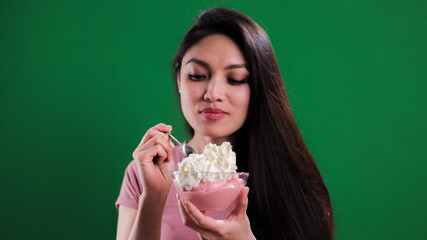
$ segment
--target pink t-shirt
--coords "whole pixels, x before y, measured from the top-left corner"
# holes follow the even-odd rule
[[[161,234],[161,239],[166,239],[170,240],[179,239],[199,239],[197,233],[183,224],[181,218],[178,207],[178,203],[176,197],[176,190],[172,185],[166,201],[166,202],[162,219]],[[121,204],[137,209],[138,209],[139,198],[142,193],[142,187],[138,173],[135,160],[133,160],[126,169],[124,179],[121,187],[120,194],[115,204],[117,209]],[[224,211],[206,211],[205,215],[218,219],[226,219],[236,205],[234,203],[230,208]],[[178,162],[181,162],[184,157],[180,146],[178,146],[173,149],[173,156],[175,165],[175,169],[177,169]]]

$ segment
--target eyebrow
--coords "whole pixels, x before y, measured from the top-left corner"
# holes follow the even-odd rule
[[[202,60],[195,58],[193,58],[186,62],[186,64],[193,62],[202,66],[206,68],[210,71],[211,71],[209,64]],[[227,66],[225,69],[227,70],[237,68],[247,68],[246,64],[234,64]]]
[[[247,64],[233,64],[228,66],[224,69],[242,68],[247,68],[246,65]]]

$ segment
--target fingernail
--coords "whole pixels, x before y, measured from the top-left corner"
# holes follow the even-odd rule
[[[182,198],[181,202],[185,209],[186,208],[187,209],[188,204],[187,200],[183,199]]]

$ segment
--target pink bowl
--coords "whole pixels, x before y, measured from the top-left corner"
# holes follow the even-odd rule
[[[212,173],[190,172],[173,171],[172,174],[172,178],[176,189],[181,198],[189,200],[200,210],[222,211],[228,208],[236,201],[239,194],[247,182],[250,173],[242,172],[238,173],[216,172]],[[218,175],[230,180],[225,181],[209,182],[202,181],[190,190],[187,190],[180,186],[179,182],[183,174],[197,176],[201,176],[205,179],[218,179]]]

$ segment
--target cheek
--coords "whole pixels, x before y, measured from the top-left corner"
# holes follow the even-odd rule
[[[246,113],[248,109],[250,97],[250,91],[248,86],[247,88],[245,88],[240,91],[235,91],[233,95],[234,103],[237,108],[239,108],[239,110],[242,114],[244,112]]]
[[[181,106],[184,108],[189,110],[194,108],[197,103],[203,96],[203,92],[201,88],[195,84],[187,84],[182,88],[181,89]]]
[[[185,86],[185,93],[186,97],[192,101],[197,101],[202,98],[206,88],[205,84],[202,82],[188,82]]]
[[[191,97],[187,94],[185,95],[181,95],[181,105],[183,110],[185,111],[189,111],[192,107],[194,104],[194,102]]]

